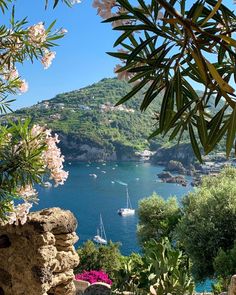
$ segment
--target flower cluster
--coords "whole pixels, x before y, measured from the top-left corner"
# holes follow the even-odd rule
[[[42,159],[45,165],[45,168],[49,170],[51,175],[50,178],[54,180],[56,186],[64,184],[65,181],[68,177],[68,172],[64,171],[63,168],[64,157],[61,154],[61,150],[57,147],[57,143],[59,143],[58,135],[56,133],[53,137],[51,130],[45,128],[38,125],[34,125],[32,128],[31,133],[34,138],[35,138],[36,142],[38,137],[41,133],[44,137],[46,146],[46,150],[42,153]]]
[[[117,78],[120,80],[126,80],[126,81],[130,80],[130,79],[133,75],[133,74],[125,70],[123,71],[118,71],[123,67],[120,65],[118,63],[114,69],[114,73],[117,74]]]
[[[49,68],[51,64],[53,59],[55,58],[56,54],[56,52],[48,51],[50,50],[45,50],[44,55],[41,60],[42,63],[44,67],[44,69],[48,69]]]
[[[24,187],[22,187],[18,189],[17,194],[23,198],[25,200],[27,200],[33,196],[37,196],[37,191],[31,186],[33,185],[27,185]]]
[[[32,207],[32,204],[28,203],[29,202],[25,202],[23,203],[16,206],[15,207],[13,203],[12,206],[12,212],[9,213],[8,218],[8,223],[10,224],[21,225],[25,224],[27,220],[27,216],[31,207]]]
[[[47,37],[47,33],[43,23],[41,22],[37,24],[29,27],[28,32],[29,43],[34,46],[37,47],[41,47],[41,46],[45,41],[46,43]]]
[[[76,274],[75,277],[76,280],[83,280],[88,282],[92,284],[92,283],[101,282],[111,285],[112,285],[112,282],[109,277],[105,272],[101,271],[92,270],[90,271],[84,271],[84,272],[80,274]]]
[[[115,15],[116,14],[112,13],[112,9],[116,6],[117,6],[116,0],[94,0],[93,5],[93,7],[97,9],[98,16],[99,14],[103,19],[107,19]]]

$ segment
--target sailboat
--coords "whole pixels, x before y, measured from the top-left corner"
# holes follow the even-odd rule
[[[126,208],[121,208],[118,210],[118,214],[122,216],[134,215],[135,213],[135,209],[132,208],[131,202],[129,196],[128,190],[128,186],[126,183]]]
[[[97,235],[94,236],[93,241],[98,244],[103,245],[107,245],[107,240],[105,230],[103,223],[101,213],[100,215],[100,222],[99,226],[97,230]]]

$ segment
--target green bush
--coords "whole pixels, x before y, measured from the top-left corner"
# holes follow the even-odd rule
[[[110,242],[106,246],[100,245],[98,246],[90,240],[86,242],[80,247],[79,247],[77,251],[79,255],[80,259],[80,263],[77,269],[76,268],[76,273],[80,273],[84,271],[95,270],[104,270],[113,280],[115,270],[119,269],[121,265],[122,257],[119,248],[119,244]]]
[[[140,201],[138,211],[139,222],[137,227],[137,231],[138,239],[141,245],[143,245],[145,241],[152,239],[159,241],[164,237],[168,237],[171,241],[173,238],[175,229],[178,222],[181,216],[181,212],[177,202],[176,198],[173,197],[166,200],[159,196],[155,192],[148,198],[146,198]]]
[[[195,191],[189,194],[183,201],[183,216],[177,227],[178,237],[186,252],[192,260],[193,264],[193,272],[197,280],[203,280],[209,277],[214,277],[214,269],[213,265],[215,257],[218,255],[220,249],[226,251],[232,248],[236,239],[236,188],[235,184],[236,178],[236,168],[228,167],[223,170],[218,176],[214,177],[210,176],[204,178],[202,185]],[[217,259],[215,263],[217,266]]]

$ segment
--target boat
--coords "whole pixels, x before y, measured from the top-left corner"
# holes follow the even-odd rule
[[[97,235],[94,236],[93,241],[98,244],[103,245],[107,245],[107,240],[105,230],[103,223],[101,213],[100,215],[100,222],[99,226],[97,230]]]
[[[89,174],[89,176],[96,178],[97,178],[97,175],[95,174]]]
[[[126,204],[126,208],[121,208],[118,210],[118,214],[122,216],[134,215],[135,213],[135,209],[133,209],[131,203],[128,191],[128,185],[126,185],[126,200],[127,198]]]

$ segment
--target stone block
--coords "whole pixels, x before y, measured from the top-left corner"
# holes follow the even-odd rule
[[[75,217],[70,211],[61,210],[60,208],[51,208],[29,214],[27,222],[23,226],[9,225],[0,225],[0,295],[75,295],[74,277],[73,270],[79,263],[79,258],[77,253],[74,248],[74,244],[78,239],[75,232],[77,224]]]

